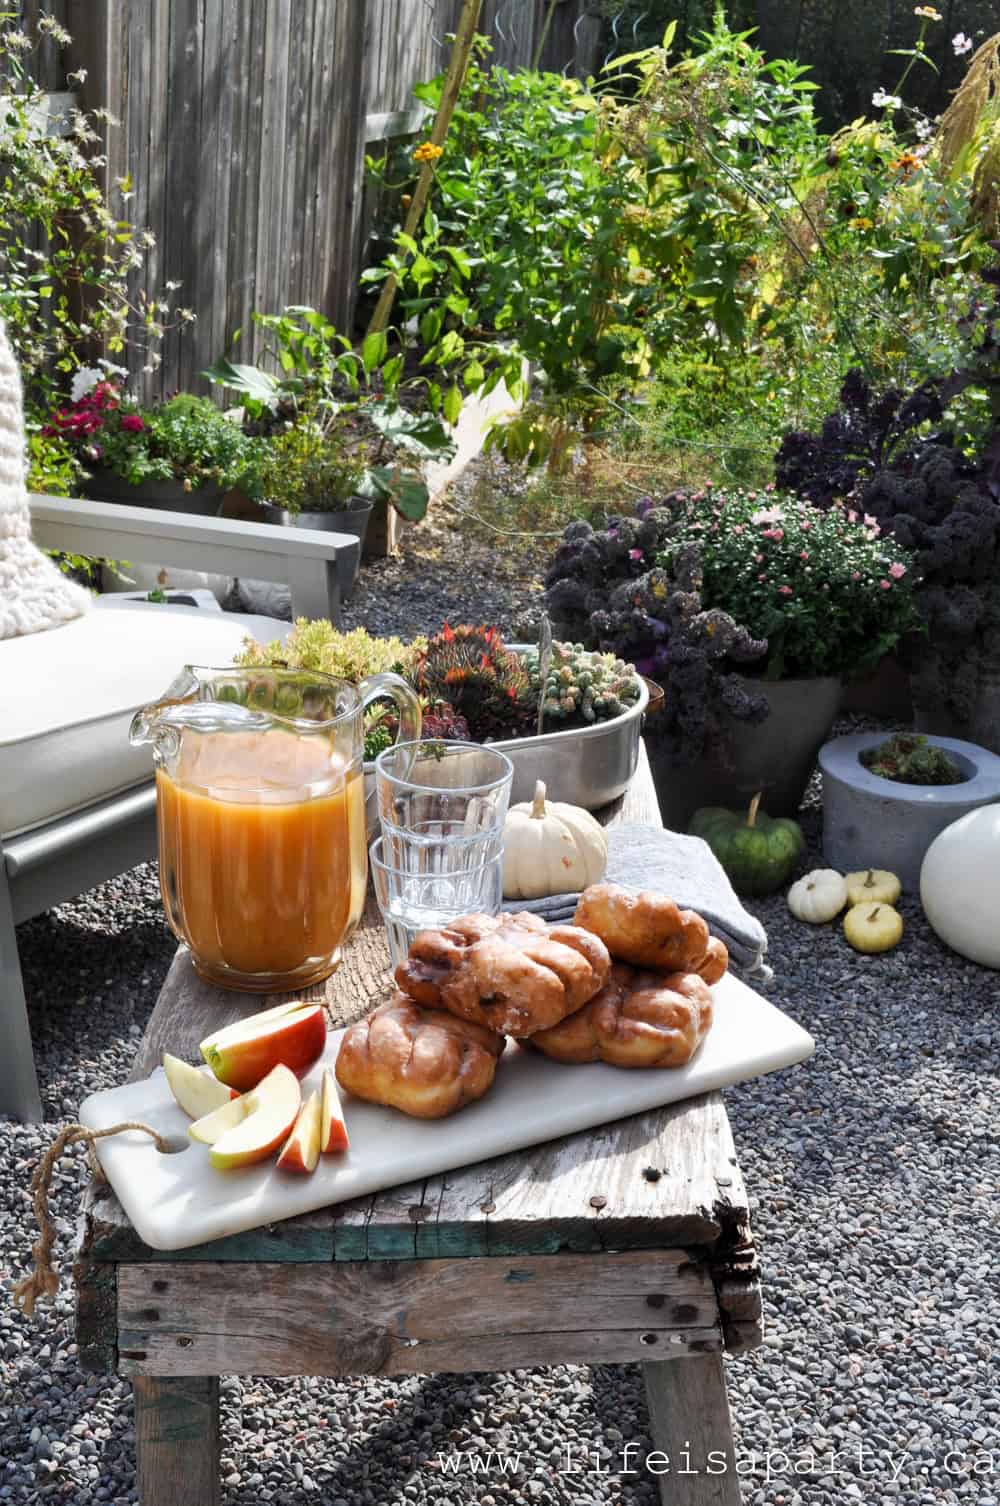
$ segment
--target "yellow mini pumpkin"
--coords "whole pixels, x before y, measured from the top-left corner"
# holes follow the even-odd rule
[[[847,873],[846,878],[848,902],[851,906],[867,902],[880,903],[894,906],[900,896],[902,887],[899,878],[891,872],[884,870],[868,869],[860,872]]]
[[[512,806],[508,814],[504,833],[503,894],[506,899],[534,899],[556,894],[580,892],[603,877],[607,863],[607,838],[600,824],[589,812],[572,805],[546,801],[546,787],[542,781],[537,781],[533,801]]]
[[[866,902],[852,906],[844,917],[843,928],[846,939],[855,950],[864,953],[880,953],[892,950],[902,938],[904,926],[902,915],[889,904]]]

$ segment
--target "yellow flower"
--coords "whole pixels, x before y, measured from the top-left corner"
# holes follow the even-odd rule
[[[934,21],[941,21],[943,18],[941,13],[931,6],[922,6],[915,7],[914,11],[914,15],[918,17]]]
[[[437,161],[443,154],[443,148],[427,140],[418,146],[413,153],[414,160],[421,163]]]
[[[873,222],[870,218],[862,216],[849,220],[849,228],[861,231],[871,231],[874,227]]]

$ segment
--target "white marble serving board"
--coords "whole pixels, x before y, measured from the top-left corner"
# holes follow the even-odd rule
[[[149,1138],[133,1130],[97,1143],[97,1153],[104,1170],[141,1239],[156,1250],[176,1250],[227,1236],[362,1195],[524,1148],[805,1061],[815,1048],[809,1033],[730,973],[713,989],[716,1019],[699,1053],[684,1069],[629,1071],[602,1065],[564,1066],[510,1043],[500,1062],[494,1086],[484,1099],[441,1121],[423,1121],[342,1095],[352,1148],[341,1156],[323,1156],[311,1177],[279,1172],[273,1161],[224,1173],[211,1167],[208,1149],[187,1139],[188,1118],[174,1102],[161,1067],[148,1079],[89,1096],[80,1108],[80,1123],[98,1129],[128,1119],[141,1119],[184,1150],[162,1155]],[[334,1063],[343,1031],[331,1033],[324,1056],[303,1079],[303,1091],[318,1086],[322,1067]]]

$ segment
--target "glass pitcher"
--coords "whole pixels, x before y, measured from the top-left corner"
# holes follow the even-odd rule
[[[158,701],[137,711],[129,731],[132,745],[152,744],[156,770],[160,881],[164,906],[171,929],[189,947],[196,970],[210,983],[229,988],[264,992],[297,990],[326,978],[337,965],[341,947],[361,918],[368,880],[363,761],[365,710],[373,700],[392,699],[398,711],[400,740],[420,737],[421,712],[416,695],[400,676],[385,672],[356,686],[319,672],[268,668],[216,669],[187,666]]]

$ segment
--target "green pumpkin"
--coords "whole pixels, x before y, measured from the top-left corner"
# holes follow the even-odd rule
[[[705,807],[696,812],[689,826],[689,833],[705,840],[723,867],[738,894],[753,896],[769,895],[780,889],[791,876],[805,847],[802,831],[795,821],[785,818],[772,819],[759,810],[760,794],[754,797],[747,814],[716,807]]]

